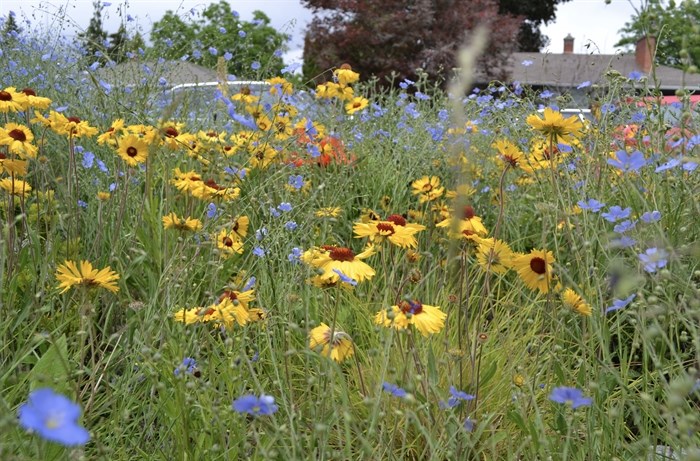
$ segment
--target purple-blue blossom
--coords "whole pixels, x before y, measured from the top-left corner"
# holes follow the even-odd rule
[[[625,219],[629,217],[631,213],[631,208],[629,207],[623,209],[619,206],[611,206],[608,212],[602,213],[601,212],[601,216],[605,219],[610,222],[616,222],[619,220]]]
[[[571,387],[558,387],[553,389],[549,397],[553,401],[558,403],[570,405],[574,409],[584,406],[590,406],[592,403],[592,399],[584,396],[582,391],[579,389]]]
[[[624,150],[616,151],[616,158],[607,160],[608,164],[625,172],[633,171],[636,172],[646,164],[646,160],[642,152],[637,150],[629,154]]]
[[[643,265],[646,272],[653,273],[662,268],[666,266],[668,262],[668,253],[663,249],[653,247],[646,250],[645,253],[638,254],[638,256]]]
[[[614,300],[611,306],[607,307],[605,311],[605,314],[625,308],[628,305],[635,299],[636,295],[637,294],[633,294],[623,300],[617,299]]]

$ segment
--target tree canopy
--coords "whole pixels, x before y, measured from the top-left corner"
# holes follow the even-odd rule
[[[152,50],[157,56],[169,59],[183,59],[211,68],[215,67],[219,57],[224,57],[228,72],[240,77],[256,75],[261,72],[270,75],[279,73],[284,65],[281,56],[286,49],[286,44],[290,37],[286,34],[279,32],[270,25],[270,19],[261,11],[254,11],[252,21],[242,21],[237,14],[226,1],[222,0],[217,3],[213,3],[201,12],[184,20],[172,11],[167,11],[162,19],[154,23],[151,34]]]
[[[500,78],[504,76],[502,65],[510,52],[516,48],[516,37],[523,18],[507,14],[499,14],[499,6],[496,0],[456,1],[452,0],[303,0],[304,5],[314,11],[314,19],[306,32],[304,50],[304,75],[310,78],[325,75],[325,71],[347,63],[364,77],[377,76],[379,84],[386,85],[394,72],[399,78],[416,78],[416,69],[421,68],[432,80],[445,79],[455,63],[455,54],[464,41],[466,34],[480,24],[487,24],[493,32],[481,61],[481,72],[488,77]]]
[[[143,38],[137,31],[131,38],[123,22],[115,33],[109,34],[104,30],[102,22],[102,14],[103,2],[96,0],[93,3],[93,15],[86,30],[78,34],[78,38],[82,43],[87,54],[92,57],[103,63],[109,60],[119,63],[126,60],[129,52],[135,52],[140,48],[145,46]]]
[[[518,16],[523,18],[518,35],[518,51],[538,52],[547,45],[549,41],[547,37],[542,34],[540,27],[554,20],[556,16],[556,8],[558,4],[567,2],[571,0],[499,0],[499,13]]]
[[[622,38],[616,45],[632,48],[641,37],[648,36],[655,36],[657,41],[657,51],[656,58],[658,63],[663,65],[686,69],[692,66],[696,69],[700,67],[700,2],[693,0],[678,2],[671,0],[667,2],[658,0],[650,0],[645,8],[638,11],[621,31]]]

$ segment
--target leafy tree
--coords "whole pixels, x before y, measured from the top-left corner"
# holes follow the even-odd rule
[[[168,59],[179,59],[186,55],[188,60],[213,69],[219,57],[225,56],[228,72],[238,76],[249,76],[258,74],[255,62],[260,64],[260,70],[269,74],[278,74],[284,65],[280,54],[285,51],[289,35],[279,32],[270,26],[270,18],[260,11],[254,11],[252,21],[241,21],[237,13],[233,11],[226,1],[222,0],[217,3],[212,3],[196,18],[187,22],[171,11],[167,11],[162,19],[154,24],[151,34],[152,46],[151,51],[161,57]]]
[[[15,13],[11,11],[10,12],[4,22],[4,25],[2,29],[2,33],[3,41],[7,39],[13,39],[17,37],[22,31],[15,19]]]
[[[81,41],[86,51],[89,56],[98,56],[99,60],[104,62],[105,60],[104,56],[105,44],[107,37],[107,32],[103,29],[102,20],[102,3],[98,0],[93,0],[93,15],[86,30],[78,34],[78,37]]]
[[[679,68],[700,67],[700,3],[696,0],[677,2],[673,0],[667,2],[659,0],[650,0],[645,8],[638,10],[631,20],[620,31],[623,38],[614,46],[626,46],[632,49],[637,41],[644,36],[655,36],[657,41],[657,50],[656,59],[660,64]]]
[[[481,72],[496,79],[504,76],[502,66],[508,54],[513,51],[521,18],[498,13],[499,6],[496,0],[457,1],[453,0],[303,0],[304,5],[314,10],[314,19],[306,31],[304,51],[304,74],[311,79],[330,69],[347,63],[364,77],[377,76],[381,85],[388,85],[394,72],[399,79],[416,77],[416,69],[421,68],[434,81],[444,80],[455,64],[455,55],[469,30],[480,24],[487,24],[494,31],[481,61]]]
[[[547,37],[543,35],[540,30],[541,26],[550,22],[555,19],[557,5],[571,0],[499,0],[499,14],[508,14],[525,18],[520,26],[520,30],[518,34],[518,50],[535,52],[539,51],[547,45],[549,41]]]

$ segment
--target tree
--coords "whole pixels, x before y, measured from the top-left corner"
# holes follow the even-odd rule
[[[632,49],[640,38],[647,36],[656,36],[657,49],[656,58],[658,63],[668,66],[686,69],[692,66],[700,69],[700,2],[694,0],[677,3],[673,0],[667,2],[658,0],[650,0],[645,8],[638,11],[620,32],[623,38],[614,46],[625,46]]]
[[[499,13],[523,17],[524,19],[520,26],[520,30],[518,34],[518,51],[538,52],[547,45],[549,41],[547,37],[542,35],[539,27],[554,20],[556,16],[556,6],[569,0],[499,0]]]
[[[210,68],[214,68],[219,57],[225,56],[228,72],[238,76],[249,76],[258,74],[256,62],[260,64],[260,70],[270,75],[278,74],[284,65],[280,54],[285,51],[289,35],[277,31],[270,25],[270,18],[260,11],[254,11],[252,22],[241,21],[237,13],[233,11],[226,1],[222,0],[217,3],[212,3],[195,19],[187,22],[171,11],[167,11],[162,19],[154,23],[151,35],[153,53],[167,59],[180,59],[184,56],[191,61]]]
[[[304,75],[311,78],[321,75],[325,71],[347,63],[364,77],[377,76],[381,85],[388,85],[393,72],[400,78],[416,78],[416,69],[421,68],[434,81],[444,80],[455,64],[455,54],[464,41],[466,34],[478,24],[486,24],[494,31],[480,63],[482,73],[488,77],[504,78],[503,66],[507,56],[515,47],[515,40],[522,18],[498,14],[498,3],[494,0],[475,0],[471,1],[445,0],[302,0],[305,5],[313,10],[314,18],[305,35],[304,54]]]
[[[93,0],[93,15],[86,30],[78,34],[78,37],[81,41],[86,52],[90,56],[97,56],[101,62],[107,61],[104,57],[104,51],[106,46],[107,32],[103,29],[102,20],[102,3],[98,0]]]
[[[15,13],[11,10],[4,23],[1,36],[3,37],[3,40],[8,39],[15,39],[22,31],[15,19]]]

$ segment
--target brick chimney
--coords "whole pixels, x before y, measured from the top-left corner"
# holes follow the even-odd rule
[[[573,54],[574,37],[569,33],[564,39],[564,54]]]
[[[638,69],[643,72],[648,74],[650,71],[653,63],[653,59],[656,52],[656,38],[652,36],[646,36],[637,41],[635,53],[635,62]]]

